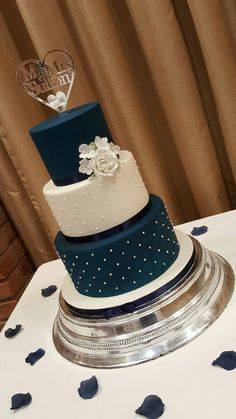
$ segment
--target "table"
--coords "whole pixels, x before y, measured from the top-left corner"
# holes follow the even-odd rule
[[[143,416],[136,416],[135,411],[141,404],[147,394],[157,394],[165,404],[165,411],[162,417],[166,419],[233,419],[236,415],[235,388],[236,370],[226,371],[218,367],[211,366],[211,362],[224,350],[236,350],[236,298],[235,293],[226,309],[216,322],[194,341],[174,352],[150,362],[136,366],[110,370],[91,369],[72,364],[61,356],[54,347],[52,339],[52,326],[57,312],[59,290],[66,274],[62,261],[57,260],[40,266],[23,295],[0,335],[0,365],[1,379],[0,402],[0,419],[12,418],[16,414],[18,419],[79,419],[134,419]],[[236,210],[177,226],[189,235],[194,226],[207,225],[209,229],[207,233],[197,238],[209,249],[219,253],[229,261],[235,270],[236,264]],[[95,374],[99,383],[99,391],[92,400],[84,400],[79,397],[77,390],[81,382]],[[30,392],[32,396],[32,404],[15,412],[10,410],[11,396],[17,392],[25,393]],[[40,347],[46,350],[46,355],[33,366],[25,363],[26,356]],[[17,324],[23,324],[23,329],[14,338],[8,339],[4,336],[4,330]],[[58,291],[50,297],[44,299],[41,295],[41,289],[56,283]]]

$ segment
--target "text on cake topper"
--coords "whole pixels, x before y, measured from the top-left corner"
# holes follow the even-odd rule
[[[74,73],[75,73],[73,60],[69,53],[62,50],[52,50],[45,55],[42,61],[35,59],[26,60],[20,65],[17,71],[17,79],[19,83],[27,93],[42,103],[59,112],[61,112],[65,110],[74,80]]]

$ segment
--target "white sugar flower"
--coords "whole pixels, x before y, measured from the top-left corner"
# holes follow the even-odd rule
[[[90,167],[96,176],[102,177],[106,176],[108,177],[112,177],[117,169],[119,165],[119,161],[117,156],[113,151],[104,149],[98,149],[95,155],[91,158],[90,163]]]
[[[119,155],[120,149],[121,148],[117,145],[114,145],[111,141],[110,143],[110,150],[112,151],[117,155]]]
[[[93,171],[93,170],[90,165],[90,160],[89,160],[85,158],[83,159],[79,162],[80,166],[79,168],[79,172],[84,174],[91,175]]]
[[[88,159],[93,157],[96,151],[95,150],[93,145],[92,144],[86,145],[88,144],[81,144],[79,148],[79,153],[80,153],[79,157],[85,159],[83,158],[88,158]]]
[[[105,150],[109,150],[110,148],[110,144],[108,143],[108,139],[105,137],[102,138],[98,136],[96,136],[95,139],[94,143],[98,150],[100,149]]]

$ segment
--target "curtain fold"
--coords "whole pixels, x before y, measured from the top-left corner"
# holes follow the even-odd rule
[[[234,140],[236,119],[235,75],[236,71],[236,30],[233,19],[236,14],[235,0],[42,0],[38,3],[33,0],[2,0],[0,7],[1,12],[0,39],[2,75],[0,81],[1,98],[0,102],[1,198],[14,221],[36,265],[55,258],[53,239],[58,229],[42,193],[43,186],[50,178],[28,134],[30,127],[54,114],[26,95],[17,84],[15,73],[21,61],[31,58],[41,58],[51,49],[65,49],[75,58],[76,76],[68,106],[72,107],[95,99],[101,103],[115,142],[123,148],[133,152],[149,191],[162,197],[174,222],[178,223],[236,208],[236,144]]]

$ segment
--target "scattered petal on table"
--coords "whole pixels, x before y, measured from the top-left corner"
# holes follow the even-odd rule
[[[41,293],[43,297],[48,297],[52,295],[52,294],[56,292],[57,288],[57,286],[55,285],[51,285],[46,288],[42,289],[41,288]]]
[[[32,397],[30,393],[22,394],[24,393],[16,393],[18,394],[14,394],[11,398],[11,410],[14,410],[18,409],[23,406],[26,406],[31,403]]]
[[[97,379],[95,376],[90,377],[92,378],[82,381],[81,380],[80,386],[78,390],[78,392],[81,398],[85,399],[89,399],[93,398],[96,394],[98,390],[98,386]]]
[[[135,412],[140,415],[144,416],[149,419],[155,419],[159,417],[163,414],[164,410],[164,405],[161,399],[156,395],[150,395],[146,396],[142,404]]]
[[[198,227],[194,227],[192,231],[191,232],[192,235],[194,236],[198,236],[203,234],[207,232],[208,231],[208,227],[206,226],[202,226]]]
[[[30,365],[34,365],[37,361],[45,355],[45,350],[44,350],[41,348],[40,348],[34,352],[29,353],[25,360],[26,363],[30,363]]]
[[[236,368],[236,352],[234,351],[223,351],[218,358],[212,362],[212,365],[217,365],[224,369],[229,370],[227,371],[232,370]]]
[[[16,325],[15,328],[8,328],[5,332],[5,337],[9,338],[13,337],[19,332],[22,327],[22,325],[18,324],[20,325]]]

